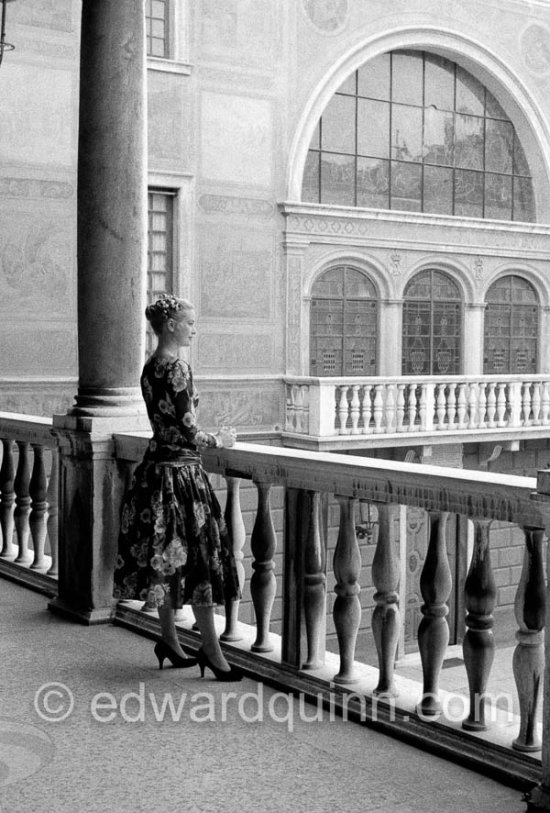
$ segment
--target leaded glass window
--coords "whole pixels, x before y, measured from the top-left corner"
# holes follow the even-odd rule
[[[484,328],[484,374],[528,374],[537,372],[537,347],[539,312],[539,304],[536,292],[532,285],[522,277],[514,275],[507,275],[497,280],[490,288],[487,294]]]
[[[150,190],[148,196],[148,258],[147,281],[147,302],[151,303],[157,299],[164,293],[173,293],[173,207],[174,193],[164,190]],[[152,350],[155,340],[149,325],[147,328],[146,349],[149,354]]]
[[[533,222],[535,218],[533,189],[527,160],[511,121],[496,99],[477,79],[453,62],[431,54],[412,51],[394,51],[380,56],[368,62],[346,80],[328,103],[312,139],[305,166],[302,193],[303,200],[331,204],[438,213],[462,216]]]
[[[365,274],[349,266],[338,266],[324,273],[313,285],[310,318],[310,374],[315,376],[376,375],[376,369],[378,310],[377,293],[374,285]]]
[[[165,58],[169,58],[169,4],[170,0],[146,0],[146,37],[147,55],[152,57]]]
[[[461,373],[462,319],[463,310],[461,294],[457,284],[445,273],[431,269],[418,273],[407,285],[404,296],[403,320],[402,367],[403,375],[452,375]]]

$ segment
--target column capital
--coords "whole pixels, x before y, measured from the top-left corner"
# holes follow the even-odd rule
[[[309,246],[310,242],[309,238],[306,236],[290,235],[285,235],[283,241],[284,248],[287,255],[303,255]]]

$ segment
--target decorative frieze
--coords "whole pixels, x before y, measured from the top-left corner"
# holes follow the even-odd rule
[[[185,126],[186,118],[183,99],[179,85],[173,81],[173,76],[155,73],[148,76],[148,142],[149,154],[154,157],[155,161],[164,160],[178,163],[184,159],[188,148],[189,128]]]
[[[0,313],[10,315],[23,309],[33,312],[41,311],[50,318],[54,314],[67,316],[74,312],[73,283],[71,279],[74,260],[71,239],[65,227],[53,221],[40,221],[26,213],[3,217],[4,230],[0,236],[0,285],[2,289],[2,297],[0,303]]]
[[[279,50],[280,36],[279,16],[271,0],[254,0],[253,4],[245,0],[226,0],[222,3],[217,0],[203,0],[201,11],[201,37],[202,55],[212,55],[217,61],[224,60],[235,66],[236,61],[241,65],[251,66],[263,69],[272,64]]]
[[[550,71],[550,29],[546,26],[540,23],[532,23],[525,28],[520,37],[520,44],[523,60],[528,70],[533,74],[540,76],[546,76]]]
[[[348,12],[348,0],[332,0],[332,2],[327,2],[327,0],[302,0],[302,6],[308,19],[313,26],[324,33],[335,34],[339,32],[344,26],[347,20]]]
[[[62,200],[74,198],[75,193],[75,185],[68,182],[24,178],[6,177],[0,179],[0,197],[28,199],[51,199]]]
[[[268,200],[254,198],[212,194],[204,194],[199,197],[198,206],[207,214],[235,215],[256,216],[263,218],[268,218],[273,216],[274,212],[274,205]]]
[[[252,428],[256,427],[273,428],[280,425],[282,410],[282,395],[279,388],[270,386],[263,382],[254,387],[249,385],[245,386],[241,383],[235,388],[222,387],[211,389],[204,384],[199,384],[200,394],[200,422],[203,427],[216,427],[226,424],[235,426],[238,431],[244,427]]]
[[[214,180],[267,187],[272,183],[273,135],[272,104],[270,100],[226,93],[203,92],[202,96],[201,113],[201,164],[204,177]]]
[[[72,0],[20,0],[10,11],[10,17],[19,24],[69,32],[73,30],[72,11],[73,4]]]
[[[395,254],[407,250],[436,252],[441,255],[477,257],[483,261],[490,257],[511,257],[526,260],[543,260],[547,262],[550,257],[550,227],[538,224],[503,224],[486,221],[462,220],[441,215],[418,213],[377,212],[350,209],[345,213],[325,207],[317,210],[314,205],[286,204],[281,207],[286,220],[286,235],[289,240],[302,236],[320,244],[353,245],[375,247]]]
[[[240,369],[255,369],[269,371],[274,367],[274,353],[273,336],[263,334],[249,333],[229,334],[219,332],[202,335],[199,340],[199,357],[201,368],[220,369],[226,373],[230,370]]]
[[[231,228],[215,231],[209,226],[203,230],[200,259],[200,297],[201,317],[236,319],[240,318],[265,320],[271,318],[273,301],[273,277],[274,239],[272,233]]]
[[[479,281],[483,280],[484,274],[485,273],[484,260],[482,257],[479,256],[474,259],[473,266],[473,271],[475,279]]]

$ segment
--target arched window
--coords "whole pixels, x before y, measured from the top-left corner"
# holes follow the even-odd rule
[[[376,371],[378,303],[376,290],[373,284],[365,274],[347,265],[342,265],[331,269],[318,278],[313,285],[310,318],[310,374],[316,376],[375,375]]]
[[[487,293],[484,329],[484,374],[506,374],[511,373],[528,374],[537,372],[537,347],[539,308],[538,298],[535,290],[531,284],[523,278],[515,275],[507,275],[494,282]]]
[[[403,312],[403,344],[402,367],[403,375],[452,375],[461,373],[462,317],[462,300],[459,288],[455,282],[446,274],[436,270],[425,270],[416,275],[408,284],[405,290]]]
[[[331,99],[324,111],[311,142],[304,172],[302,195],[304,201],[519,221],[535,221],[535,210],[531,178],[526,158],[513,124],[495,98],[478,80],[455,63],[436,55],[413,51],[395,51],[372,59],[349,77]]]

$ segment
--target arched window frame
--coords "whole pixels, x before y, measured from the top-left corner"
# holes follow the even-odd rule
[[[483,335],[483,374],[491,375],[495,374],[508,375],[534,374],[539,371],[541,358],[540,336],[542,317],[542,309],[541,296],[537,286],[529,277],[520,270],[510,269],[491,281],[484,296],[485,306],[485,313]],[[500,306],[503,310],[508,303],[504,301],[491,303],[489,299],[493,290],[507,280],[509,280],[513,292],[514,280],[518,280],[531,290],[534,300],[530,306],[527,302],[525,307],[534,309],[536,317],[533,331],[530,337],[522,337],[514,332],[514,324],[513,307],[522,307],[522,303],[509,300],[509,312],[506,320],[508,324],[501,327],[509,329],[507,333],[501,337],[507,345],[508,357],[503,370],[495,370],[495,365],[488,363],[487,352],[488,354],[487,342],[491,337],[489,324],[491,319],[490,312],[491,305]],[[512,353],[515,340],[519,340],[525,338],[532,345],[531,364],[525,365],[525,369],[513,369],[519,366],[512,363]]]
[[[462,374],[464,362],[464,292],[458,278],[447,271],[435,266],[430,265],[416,271],[407,282],[403,294],[402,359],[402,375],[406,376],[415,375],[436,375],[445,376]],[[458,310],[457,329],[451,338],[455,339],[454,344],[455,362],[446,370],[437,369],[434,364],[436,349],[434,343],[438,335],[434,333],[434,303],[455,306],[454,311]],[[429,334],[419,332],[415,335],[412,331],[408,331],[409,324],[408,315],[409,305],[412,314],[415,302],[422,304],[429,315]],[[456,289],[457,297],[439,298],[434,297],[433,274],[438,274],[449,282]],[[431,274],[430,282],[428,286],[429,298],[418,298],[407,296],[411,288],[425,274]],[[418,352],[425,352],[426,346],[426,341],[422,341],[423,336],[428,342],[428,369],[421,369],[419,362],[415,363],[410,361],[410,356],[414,349],[414,344],[418,343]],[[444,341],[447,345],[450,334],[446,333]],[[453,308],[446,308],[450,314]]]
[[[385,163],[381,157],[367,156],[357,140],[358,126],[358,102],[364,100],[359,91],[359,75],[362,65],[342,83],[328,100],[311,138],[303,172],[300,197],[302,201],[332,205],[363,206],[392,210],[408,210],[425,212],[513,221],[536,221],[536,212],[534,180],[528,168],[523,146],[514,123],[500,107],[489,88],[458,63],[453,62],[454,68],[480,86],[489,102],[484,102],[482,136],[484,146],[489,122],[494,126],[510,125],[514,142],[513,154],[513,166],[510,171],[487,165],[486,151],[483,151],[483,165],[470,167],[469,164],[435,163],[432,167],[424,155],[412,161],[408,159],[403,162],[398,156],[388,153],[387,206],[379,199],[369,202],[362,201],[359,192],[359,162],[372,161]],[[354,149],[347,146],[339,150],[335,147],[325,148],[322,141],[323,118],[333,99],[355,98],[355,125],[356,141]],[[451,192],[451,210],[426,205],[426,193],[425,170],[441,171],[448,167],[451,174],[447,184]],[[420,171],[418,206],[412,198],[407,204],[406,195],[397,206],[392,205],[392,167],[393,162],[399,165],[401,174],[410,175],[415,168]],[[330,158],[327,173],[330,168],[341,175],[343,184],[341,192],[345,199],[325,199],[322,192],[323,154]],[[510,204],[509,217],[500,205],[494,210],[490,206],[489,188],[495,188],[494,207],[500,200],[509,181]],[[466,196],[473,183],[481,197],[481,202],[466,197],[460,202],[456,190],[461,188]],[[308,184],[308,171],[311,178],[317,177],[317,194],[304,192]],[[441,59],[435,51],[414,49],[410,53],[422,53],[424,59]],[[474,118],[468,110],[464,116],[456,103],[452,115],[456,118]],[[432,178],[433,190],[442,189],[442,179]],[[402,53],[401,49],[393,48],[377,57]],[[345,122],[337,115],[340,130],[345,131]],[[349,87],[355,80],[355,90],[350,92]],[[419,108],[425,112],[424,98]],[[375,166],[377,175],[376,186],[379,187],[378,170]],[[317,155],[316,170],[312,161]],[[521,197],[523,208],[518,212]],[[394,105],[393,99],[389,98],[389,104]],[[424,122],[421,131],[425,132]]]
[[[376,279],[364,269],[352,262],[346,261],[335,261],[318,272],[312,281],[309,295],[306,299],[308,307],[308,348],[308,370],[310,375],[323,377],[329,375],[350,377],[376,375],[378,374],[381,350],[380,345],[380,291]],[[316,372],[312,368],[314,322],[313,317],[314,300],[336,301],[338,297],[324,297],[315,295],[316,286],[327,275],[342,268],[345,277],[345,272],[349,270],[364,277],[368,285],[372,288],[373,297],[347,297],[345,287],[342,308],[343,317],[342,322],[342,361],[337,370],[331,373],[323,371],[318,365]],[[346,347],[345,318],[346,311],[345,302],[363,301],[373,304],[375,328],[372,337],[374,344],[374,363],[369,371],[344,371]]]

